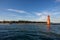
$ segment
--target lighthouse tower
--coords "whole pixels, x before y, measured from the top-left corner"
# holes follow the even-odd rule
[[[47,19],[47,25],[50,25],[50,16],[48,14]]]

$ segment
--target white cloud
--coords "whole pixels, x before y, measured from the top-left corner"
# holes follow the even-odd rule
[[[25,11],[21,10],[9,9],[7,10],[11,11],[21,13],[28,13]]]
[[[40,17],[38,19],[37,21],[46,21],[48,13],[49,15],[50,13],[43,11],[45,12],[36,12],[35,14]]]
[[[41,16],[43,14],[41,13],[34,13],[38,16]]]
[[[57,18],[51,18],[51,22],[56,23],[60,23],[60,18],[59,17]]]
[[[42,15],[46,16],[49,15],[53,15],[53,14],[47,11],[42,11],[44,12],[36,12],[35,14],[38,16],[44,16]]]
[[[30,15],[29,16],[31,15],[32,17],[32,14],[23,10],[19,10],[13,9],[6,9],[9,11],[15,12],[19,13],[26,14],[26,16]]]
[[[44,15],[40,17],[39,20],[42,21],[46,21],[47,17],[47,16]]]
[[[60,0],[55,0],[55,2],[60,2]]]

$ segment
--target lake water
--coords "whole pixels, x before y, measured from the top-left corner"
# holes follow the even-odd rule
[[[37,24],[12,24],[8,25],[9,24],[5,25],[0,25],[0,40],[60,40],[60,25],[51,25],[49,30],[48,31],[47,25]],[[57,35],[58,35],[58,36],[57,37]]]

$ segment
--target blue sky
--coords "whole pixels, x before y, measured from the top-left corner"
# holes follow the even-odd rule
[[[51,17],[51,22],[53,22],[60,23],[60,0],[0,0],[0,20],[23,20],[36,21],[46,21],[47,19],[47,18],[48,13]]]

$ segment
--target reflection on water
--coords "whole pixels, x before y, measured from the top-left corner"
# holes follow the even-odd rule
[[[47,32],[50,32],[50,25],[47,25]]]
[[[0,25],[0,40],[60,40],[60,25],[50,25],[48,28],[48,25],[39,25],[35,24],[37,25],[33,24],[22,24],[18,25],[16,24],[12,24],[10,25]]]

